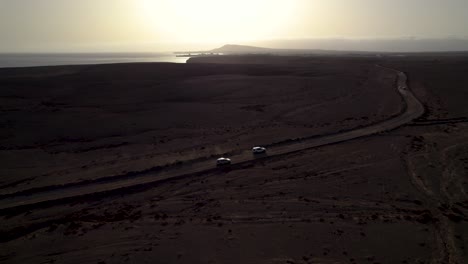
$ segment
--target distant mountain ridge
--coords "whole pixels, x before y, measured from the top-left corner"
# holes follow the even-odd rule
[[[208,53],[213,53],[236,54],[298,54],[319,53],[336,53],[341,51],[328,50],[312,49],[291,49],[271,48],[243,45],[228,44],[218,48],[208,51]]]
[[[209,52],[214,53],[268,53],[276,50],[274,49],[243,45],[227,44],[219,48],[214,49],[209,51]]]
[[[276,48],[268,48],[250,45],[227,44],[221,47],[206,51],[193,51],[175,52],[175,54],[183,54],[183,56],[191,57],[193,53],[202,55],[217,54],[233,55],[262,54],[291,55],[343,55],[366,54],[390,54],[413,53],[448,53],[453,54],[457,53],[464,54],[468,53],[468,39],[381,39],[359,40],[335,39],[327,39],[315,40],[314,39],[301,41],[297,40],[273,41],[262,46],[278,47]],[[282,47],[290,47],[286,49]]]
[[[295,47],[286,49],[282,48],[268,48],[255,46],[227,44],[219,48],[203,52],[201,53],[221,53],[229,55],[240,54],[267,54],[290,55],[305,55],[309,54],[330,55],[357,54],[378,54],[382,53],[386,54],[399,53],[430,53],[435,52],[464,53],[468,52],[468,40],[454,40],[452,43],[453,45],[449,47],[442,44],[445,40],[390,40],[386,42],[382,40],[370,40],[368,41],[343,41],[346,45],[335,45],[325,42],[321,44],[328,44],[326,45],[309,45],[312,46],[326,46],[331,48],[321,49]],[[376,46],[386,47],[381,50],[376,48]],[[293,45],[280,45],[283,46],[295,46]],[[379,42],[382,45],[374,45]],[[351,42],[354,45],[347,45]],[[381,43],[385,43],[390,46],[387,46]]]
[[[323,54],[328,53],[330,54],[341,53],[341,51],[326,50],[312,49],[285,49],[269,48],[253,46],[243,45],[228,44],[218,48],[204,52],[207,53],[212,53],[235,54],[286,54],[290,55],[295,54]]]
[[[405,53],[422,52],[459,52],[468,51],[468,36],[464,38],[420,38],[412,37],[390,38],[365,38],[361,39],[345,38],[301,39],[280,39],[264,41],[260,41],[253,43],[245,43],[254,46],[263,46],[275,48],[302,49],[320,49],[324,50],[349,51],[387,52],[401,52]]]

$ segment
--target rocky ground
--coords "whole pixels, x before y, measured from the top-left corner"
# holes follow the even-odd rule
[[[1,214],[0,262],[12,263],[465,263],[468,259],[467,195],[468,141],[467,108],[464,103],[468,77],[461,74],[468,66],[468,59],[448,57],[376,58],[276,58],[256,58],[252,60],[242,57],[242,64],[210,64],[217,61],[190,62],[186,65],[156,64],[64,67],[0,71],[2,129],[0,154],[4,164],[0,171],[3,194],[54,184],[62,184],[141,170],[176,161],[203,158],[257,145],[334,132],[366,125],[390,118],[403,110],[401,99],[395,89],[395,73],[374,66],[379,64],[403,70],[409,75],[411,88],[428,110],[423,117],[401,128],[381,134],[248,163],[230,169],[198,174],[140,190],[73,200],[68,203]]]

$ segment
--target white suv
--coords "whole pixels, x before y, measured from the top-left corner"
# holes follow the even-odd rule
[[[222,158],[217,159],[217,163],[216,161],[217,166],[219,166],[230,165],[231,163],[231,159],[222,157]]]
[[[259,154],[264,153],[266,152],[266,148],[264,147],[253,147],[252,150],[253,154]]]

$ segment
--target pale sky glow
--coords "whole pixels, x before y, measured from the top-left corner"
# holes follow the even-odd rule
[[[296,39],[340,37],[345,38],[395,38],[413,36],[421,38],[442,38],[451,37],[466,38],[468,34],[468,1],[464,0],[196,0],[19,0],[0,0],[0,52],[38,52],[149,51],[166,51],[186,49],[210,48],[229,43],[246,43],[272,39]]]
[[[146,22],[153,27],[156,32],[160,32],[172,39],[177,41],[188,42],[221,42],[225,41],[229,42],[243,40],[249,40],[261,38],[267,38],[286,31],[290,25],[293,19],[294,9],[298,5],[294,1],[250,0],[238,0],[234,1],[218,0],[199,0],[195,1],[179,0],[160,1],[148,0],[143,0],[141,5]]]

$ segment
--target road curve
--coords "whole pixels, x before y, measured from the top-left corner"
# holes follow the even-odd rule
[[[214,160],[208,160],[189,164],[185,164],[174,168],[159,172],[148,172],[138,176],[99,182],[95,182],[88,184],[66,186],[40,191],[29,193],[20,193],[6,196],[6,198],[0,199],[0,213],[6,213],[12,210],[18,210],[22,208],[30,209],[34,207],[61,201],[66,202],[71,201],[75,198],[80,201],[83,197],[108,193],[117,192],[123,193],[127,189],[136,188],[147,185],[152,186],[158,183],[191,176],[195,174],[217,170],[214,166]],[[294,141],[290,143],[275,147],[268,148],[268,156],[257,158],[253,157],[251,151],[244,151],[239,154],[230,157],[233,161],[232,165],[234,168],[238,165],[258,159],[264,159],[317,147],[346,141],[378,133],[395,129],[421,116],[424,112],[424,108],[420,101],[415,97],[408,87],[406,74],[390,68],[385,68],[394,71],[398,74],[397,88],[405,103],[404,111],[399,115],[390,119],[364,127],[340,133],[311,138],[306,140]]]

